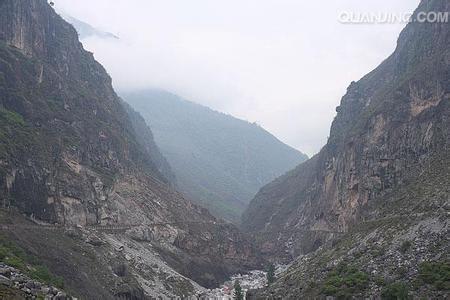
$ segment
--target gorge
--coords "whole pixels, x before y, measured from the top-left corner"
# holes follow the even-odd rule
[[[244,281],[248,299],[448,299],[450,287],[449,240],[450,182],[450,24],[446,22],[409,22],[400,34],[395,51],[375,69],[349,86],[339,105],[326,145],[311,158],[284,144],[259,126],[224,115],[160,90],[116,94],[109,74],[81,44],[75,28],[58,15],[46,0],[0,0],[0,299],[211,299],[216,296],[232,298],[232,280]],[[422,0],[413,15],[423,12],[450,12],[450,2],[446,0]],[[266,284],[264,270],[273,264],[278,266],[275,281]],[[226,286],[220,290],[214,290],[225,282]]]

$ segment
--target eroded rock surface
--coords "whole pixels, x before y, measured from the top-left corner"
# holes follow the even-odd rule
[[[235,227],[216,220],[205,210],[192,204],[173,189],[169,168],[152,139],[151,132],[137,115],[125,107],[112,88],[111,79],[100,64],[95,61],[92,54],[84,50],[74,29],[52,10],[46,0],[7,0],[0,3],[0,199],[2,207],[11,212],[16,209],[41,224],[55,224],[69,228],[87,228],[97,225],[134,226],[119,239],[123,242],[127,241],[141,252],[151,251],[152,255],[159,255],[175,272],[191,278],[201,284],[211,286],[218,284],[227,276],[241,269],[253,268],[259,264],[253,248]],[[112,238],[105,238],[93,232],[82,245],[72,251],[78,255],[83,253],[83,248],[92,246],[94,253],[103,247],[111,246]],[[68,286],[76,293],[96,294],[94,288],[87,283],[85,288],[55,264],[51,264],[58,275],[68,278]],[[106,262],[98,267],[100,271],[92,274],[92,281],[101,280],[96,276],[118,276],[126,273],[122,266]],[[152,279],[135,272],[138,283],[136,293],[150,294]],[[41,241],[29,236],[28,242],[14,234],[9,237],[19,241],[27,251],[33,251]],[[107,298],[117,294],[114,285],[101,284]],[[75,262],[67,257],[57,262],[68,268]],[[72,252],[62,243],[57,243],[60,252]],[[135,270],[152,268],[142,259],[142,267]],[[174,279],[173,285],[185,285]],[[48,240],[59,240],[50,234]],[[54,254],[58,258],[58,250]]]
[[[256,236],[265,255],[274,260],[295,261],[294,265],[269,289],[254,293],[255,298],[286,299],[385,298],[415,298],[448,299],[449,242],[448,237],[450,206],[450,22],[421,23],[411,22],[400,34],[395,52],[370,73],[357,82],[351,83],[337,110],[337,115],[332,125],[328,142],[316,156],[260,190],[243,217],[243,227]],[[442,0],[422,0],[413,18],[420,12],[433,12],[450,13],[450,2]]]
[[[264,187],[253,200],[243,218],[243,228],[250,232],[259,232],[267,253],[275,254],[280,244],[285,244],[286,256],[302,254],[317,249],[333,232],[346,232],[363,218],[371,204],[377,199],[414,179],[432,158],[448,152],[450,137],[449,114],[450,91],[449,58],[450,23],[411,23],[401,32],[395,52],[378,67],[360,80],[351,84],[337,109],[338,113],[332,125],[328,142],[318,154],[295,169]],[[422,1],[417,11],[449,11],[449,1]]]

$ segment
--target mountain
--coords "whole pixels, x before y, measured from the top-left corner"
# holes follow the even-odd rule
[[[109,32],[102,31],[85,22],[73,17],[66,14],[61,14],[62,17],[75,28],[78,33],[81,40],[91,37],[96,37],[104,39],[119,39],[119,37]]]
[[[257,236],[264,255],[272,259],[288,261],[293,258],[299,257],[271,288],[258,296],[288,299],[337,297],[342,299],[359,298],[406,299],[407,295],[432,299],[444,299],[448,293],[449,272],[448,253],[450,194],[449,186],[450,170],[450,22],[410,22],[400,34],[395,51],[374,70],[357,82],[351,83],[337,110],[337,115],[332,125],[328,142],[317,155],[261,189],[252,201],[243,216],[243,228]],[[443,0],[422,0],[412,19],[421,14],[431,12],[450,13],[450,2]]]
[[[205,286],[215,286],[232,273],[257,267],[260,262],[252,245],[234,226],[215,219],[208,211],[193,204],[173,189],[170,183],[170,168],[152,139],[152,134],[139,115],[123,103],[112,88],[111,79],[100,64],[95,61],[92,54],[84,50],[73,27],[58,16],[45,0],[1,0],[0,5],[0,218],[1,225],[0,256],[3,262],[19,269],[30,276],[53,282],[54,275],[68,293],[83,299],[146,299],[150,297],[183,297],[194,294]]]
[[[234,222],[238,222],[240,215],[260,187],[294,167],[307,158],[304,154],[284,144],[258,125],[246,122],[183,99],[167,92],[158,90],[147,90],[137,92],[121,93],[123,98],[142,114],[154,133],[156,142],[172,167],[177,179],[177,183],[180,190],[191,199],[209,210],[217,216]]]
[[[151,158],[158,172],[163,176],[163,180],[168,184],[174,186],[174,183],[176,183],[176,178],[174,174],[170,165],[160,151],[159,147],[156,144],[153,135],[153,133],[146,123],[142,116],[137,112],[128,104],[122,101],[121,103],[127,113],[130,120],[136,136],[137,142],[147,151]]]

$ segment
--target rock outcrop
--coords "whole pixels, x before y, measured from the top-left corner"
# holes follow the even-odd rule
[[[54,286],[46,284],[30,278],[19,270],[13,267],[0,263],[0,289],[2,292],[0,295],[3,299],[38,299],[38,297],[51,300],[77,300],[74,298]]]
[[[373,204],[372,215],[368,216],[347,232],[333,238],[329,237],[317,250],[298,257],[286,272],[280,275],[276,282],[267,289],[253,292],[251,299],[324,299],[328,297],[342,299],[356,298],[393,299],[406,298],[447,299],[449,287],[449,283],[450,224],[448,216],[450,207],[449,197],[450,191],[450,155],[448,154],[427,162],[427,167],[421,169],[417,178],[380,198]]]
[[[95,225],[129,226],[126,232],[113,236],[103,233],[86,244],[77,242],[72,250],[67,243],[60,243],[56,235],[50,234],[45,238],[57,248],[53,253],[57,259],[58,252],[82,254],[87,244],[112,249],[116,238],[156,255],[162,255],[179,279],[186,275],[201,284],[213,286],[233,272],[257,265],[258,261],[250,244],[234,227],[217,220],[204,209],[194,205],[170,187],[170,169],[154,143],[150,130],[143,125],[142,119],[123,105],[111,86],[111,79],[100,64],[95,61],[92,54],[84,50],[73,27],[56,14],[46,0],[2,0],[0,5],[0,199],[2,207],[12,212],[16,210],[41,224],[52,224],[65,227],[89,228],[95,232]],[[68,278],[68,289],[91,299],[97,291],[78,285],[80,278],[73,277],[47,257],[45,259],[58,275]],[[152,276],[146,274],[147,262],[143,260],[134,282],[149,296],[152,290]],[[11,233],[9,237],[19,242],[26,251],[43,250],[42,241],[30,236]],[[91,274],[93,283],[111,275],[115,267],[104,263],[98,265],[99,272]],[[100,285],[106,298],[121,294],[116,288],[117,283]],[[59,263],[71,270],[76,262],[65,256]],[[106,252],[104,257],[115,258],[114,252]],[[137,138],[144,131],[146,140]],[[172,295],[176,295],[177,289],[172,289]],[[45,257],[45,251],[37,254]]]

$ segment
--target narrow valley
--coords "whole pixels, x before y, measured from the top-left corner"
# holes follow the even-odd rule
[[[393,299],[450,299],[450,0],[421,0],[403,25],[394,50],[386,56],[397,27],[366,19],[323,21],[312,27],[309,17],[294,14],[295,8],[314,9],[318,3],[283,1],[193,3],[157,1],[94,1],[0,0],[0,299],[92,300],[105,299],[145,300],[150,299],[250,300],[269,299]],[[328,17],[338,9],[394,9],[388,0],[367,3],[328,3],[321,12]],[[323,99],[341,90],[342,78],[353,78],[362,70],[367,73],[358,80],[350,82],[337,108]],[[374,31],[383,33],[370,50],[357,42]],[[324,115],[330,110],[335,114],[326,141],[320,149],[315,145],[325,137],[322,125],[332,119]],[[381,52],[386,58],[371,71],[365,70]],[[367,64],[342,70],[341,63],[356,61]],[[329,48],[320,44],[325,40],[340,42]]]

